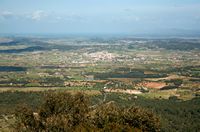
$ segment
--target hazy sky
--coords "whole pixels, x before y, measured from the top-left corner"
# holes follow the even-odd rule
[[[141,34],[161,33],[194,32],[200,32],[200,0],[131,0],[0,0],[0,33],[118,33]]]

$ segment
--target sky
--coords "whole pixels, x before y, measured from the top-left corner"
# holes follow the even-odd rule
[[[200,0],[131,0],[0,0],[0,34],[9,33],[15,33],[19,34],[28,33],[37,33],[74,34],[78,33],[103,34],[159,34],[197,33],[200,33]]]

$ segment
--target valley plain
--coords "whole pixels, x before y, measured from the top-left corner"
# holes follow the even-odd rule
[[[7,116],[11,115],[15,108],[19,104],[26,103],[34,107],[42,102],[43,95],[47,91],[61,91],[74,93],[79,92],[83,92],[92,97],[94,105],[106,95],[105,101],[113,100],[122,105],[134,105],[143,107],[151,110],[160,116],[163,131],[171,131],[196,130],[200,129],[198,122],[200,119],[200,45],[200,39],[196,38],[143,38],[121,37],[30,37],[2,37],[0,40],[0,90],[1,98],[0,105],[1,123],[5,123],[3,114]],[[1,129],[9,129],[9,126]],[[10,116],[10,121],[14,119]]]

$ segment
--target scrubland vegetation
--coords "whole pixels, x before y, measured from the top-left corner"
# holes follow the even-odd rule
[[[102,102],[104,97],[100,93],[92,94],[88,91],[83,94],[77,94],[77,91],[71,92],[65,91],[50,91],[46,92],[4,92],[0,94],[1,100],[1,115],[7,116],[16,114],[18,116],[14,118],[12,116],[7,120],[11,123],[8,125],[7,123],[9,129],[13,129],[13,127],[16,127],[16,123],[20,125],[21,129],[27,130],[32,129],[50,129],[54,125],[55,129],[59,129],[59,125],[63,129],[74,129],[77,127],[86,127],[85,129],[95,128],[98,130],[104,130],[107,128],[99,128],[94,124],[90,124],[92,126],[87,126],[89,124],[85,124],[86,126],[78,126],[83,124],[77,124],[71,128],[63,121],[71,119],[71,117],[67,116],[70,112],[65,110],[72,108],[72,112],[76,112],[75,108],[85,109],[87,108],[90,112],[90,114],[94,114],[96,109],[101,114],[108,114],[107,117],[100,115],[98,119],[105,120],[101,118],[113,118],[118,121],[122,120],[119,116],[123,110],[132,110],[134,111],[129,113],[130,118],[134,117],[134,120],[140,122],[135,116],[141,115],[142,121],[146,120],[149,124],[152,120],[152,124],[156,130],[167,131],[196,131],[200,127],[198,123],[200,118],[200,98],[195,98],[191,100],[186,101],[178,100],[177,98],[163,99],[151,99],[140,96],[138,96],[136,100],[135,95],[112,93],[107,94],[106,102]],[[34,119],[33,113],[37,113],[40,115],[43,110],[44,114],[48,114],[48,118],[56,118],[52,121],[56,122],[50,122],[49,126],[44,126],[49,128],[39,128],[42,126],[37,126],[38,128],[34,128],[36,122],[38,123],[40,122]],[[24,128],[23,123],[28,123],[33,126],[26,126],[29,128]],[[129,127],[120,127],[120,122],[114,127],[126,128],[128,129]],[[135,126],[130,127],[138,130],[144,129]],[[149,116],[144,114],[152,114],[149,120],[145,119]],[[50,115],[50,107],[55,114]],[[1,124],[5,123],[5,119],[1,118]],[[84,100],[79,100],[80,96],[84,98]],[[43,117],[43,120],[47,120],[47,117]],[[89,119],[89,117],[85,118],[90,121],[94,121]],[[64,116],[61,121],[61,115]],[[119,112],[116,116],[116,111]],[[151,128],[144,128],[148,130]],[[77,101],[73,100],[77,98]],[[114,122],[110,122],[111,124]]]
[[[93,105],[95,106],[90,105],[88,97],[84,95],[79,93],[74,95],[63,93],[48,93],[44,100],[44,103],[37,109],[35,113],[32,109],[25,107],[21,107],[15,112],[17,123],[17,129],[20,131],[112,131],[135,131],[133,130],[140,131],[159,131],[160,129],[159,119],[150,112],[138,107],[133,107],[123,108],[119,106],[113,102],[102,103],[98,105]]]

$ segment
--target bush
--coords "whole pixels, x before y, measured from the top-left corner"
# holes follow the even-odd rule
[[[93,120],[94,126],[98,126],[97,127],[102,129],[105,131],[113,130],[113,129],[117,130],[126,131],[133,130],[152,131],[159,131],[160,129],[160,123],[158,118],[151,112],[138,107],[134,107],[122,108],[118,106],[113,102],[108,102],[110,103],[103,104],[95,109],[94,112],[95,110],[94,114],[91,119]]]
[[[73,95],[66,93],[61,93],[49,92],[46,96],[43,104],[39,107],[38,111],[34,112],[30,107],[24,106],[17,109],[15,115],[17,120],[16,124],[17,130],[22,131],[112,131],[160,131],[160,126],[159,119],[151,112],[138,107],[134,107],[124,108],[120,107],[113,102],[111,102],[100,104],[95,107],[90,105],[89,98],[84,95],[80,93]]]

